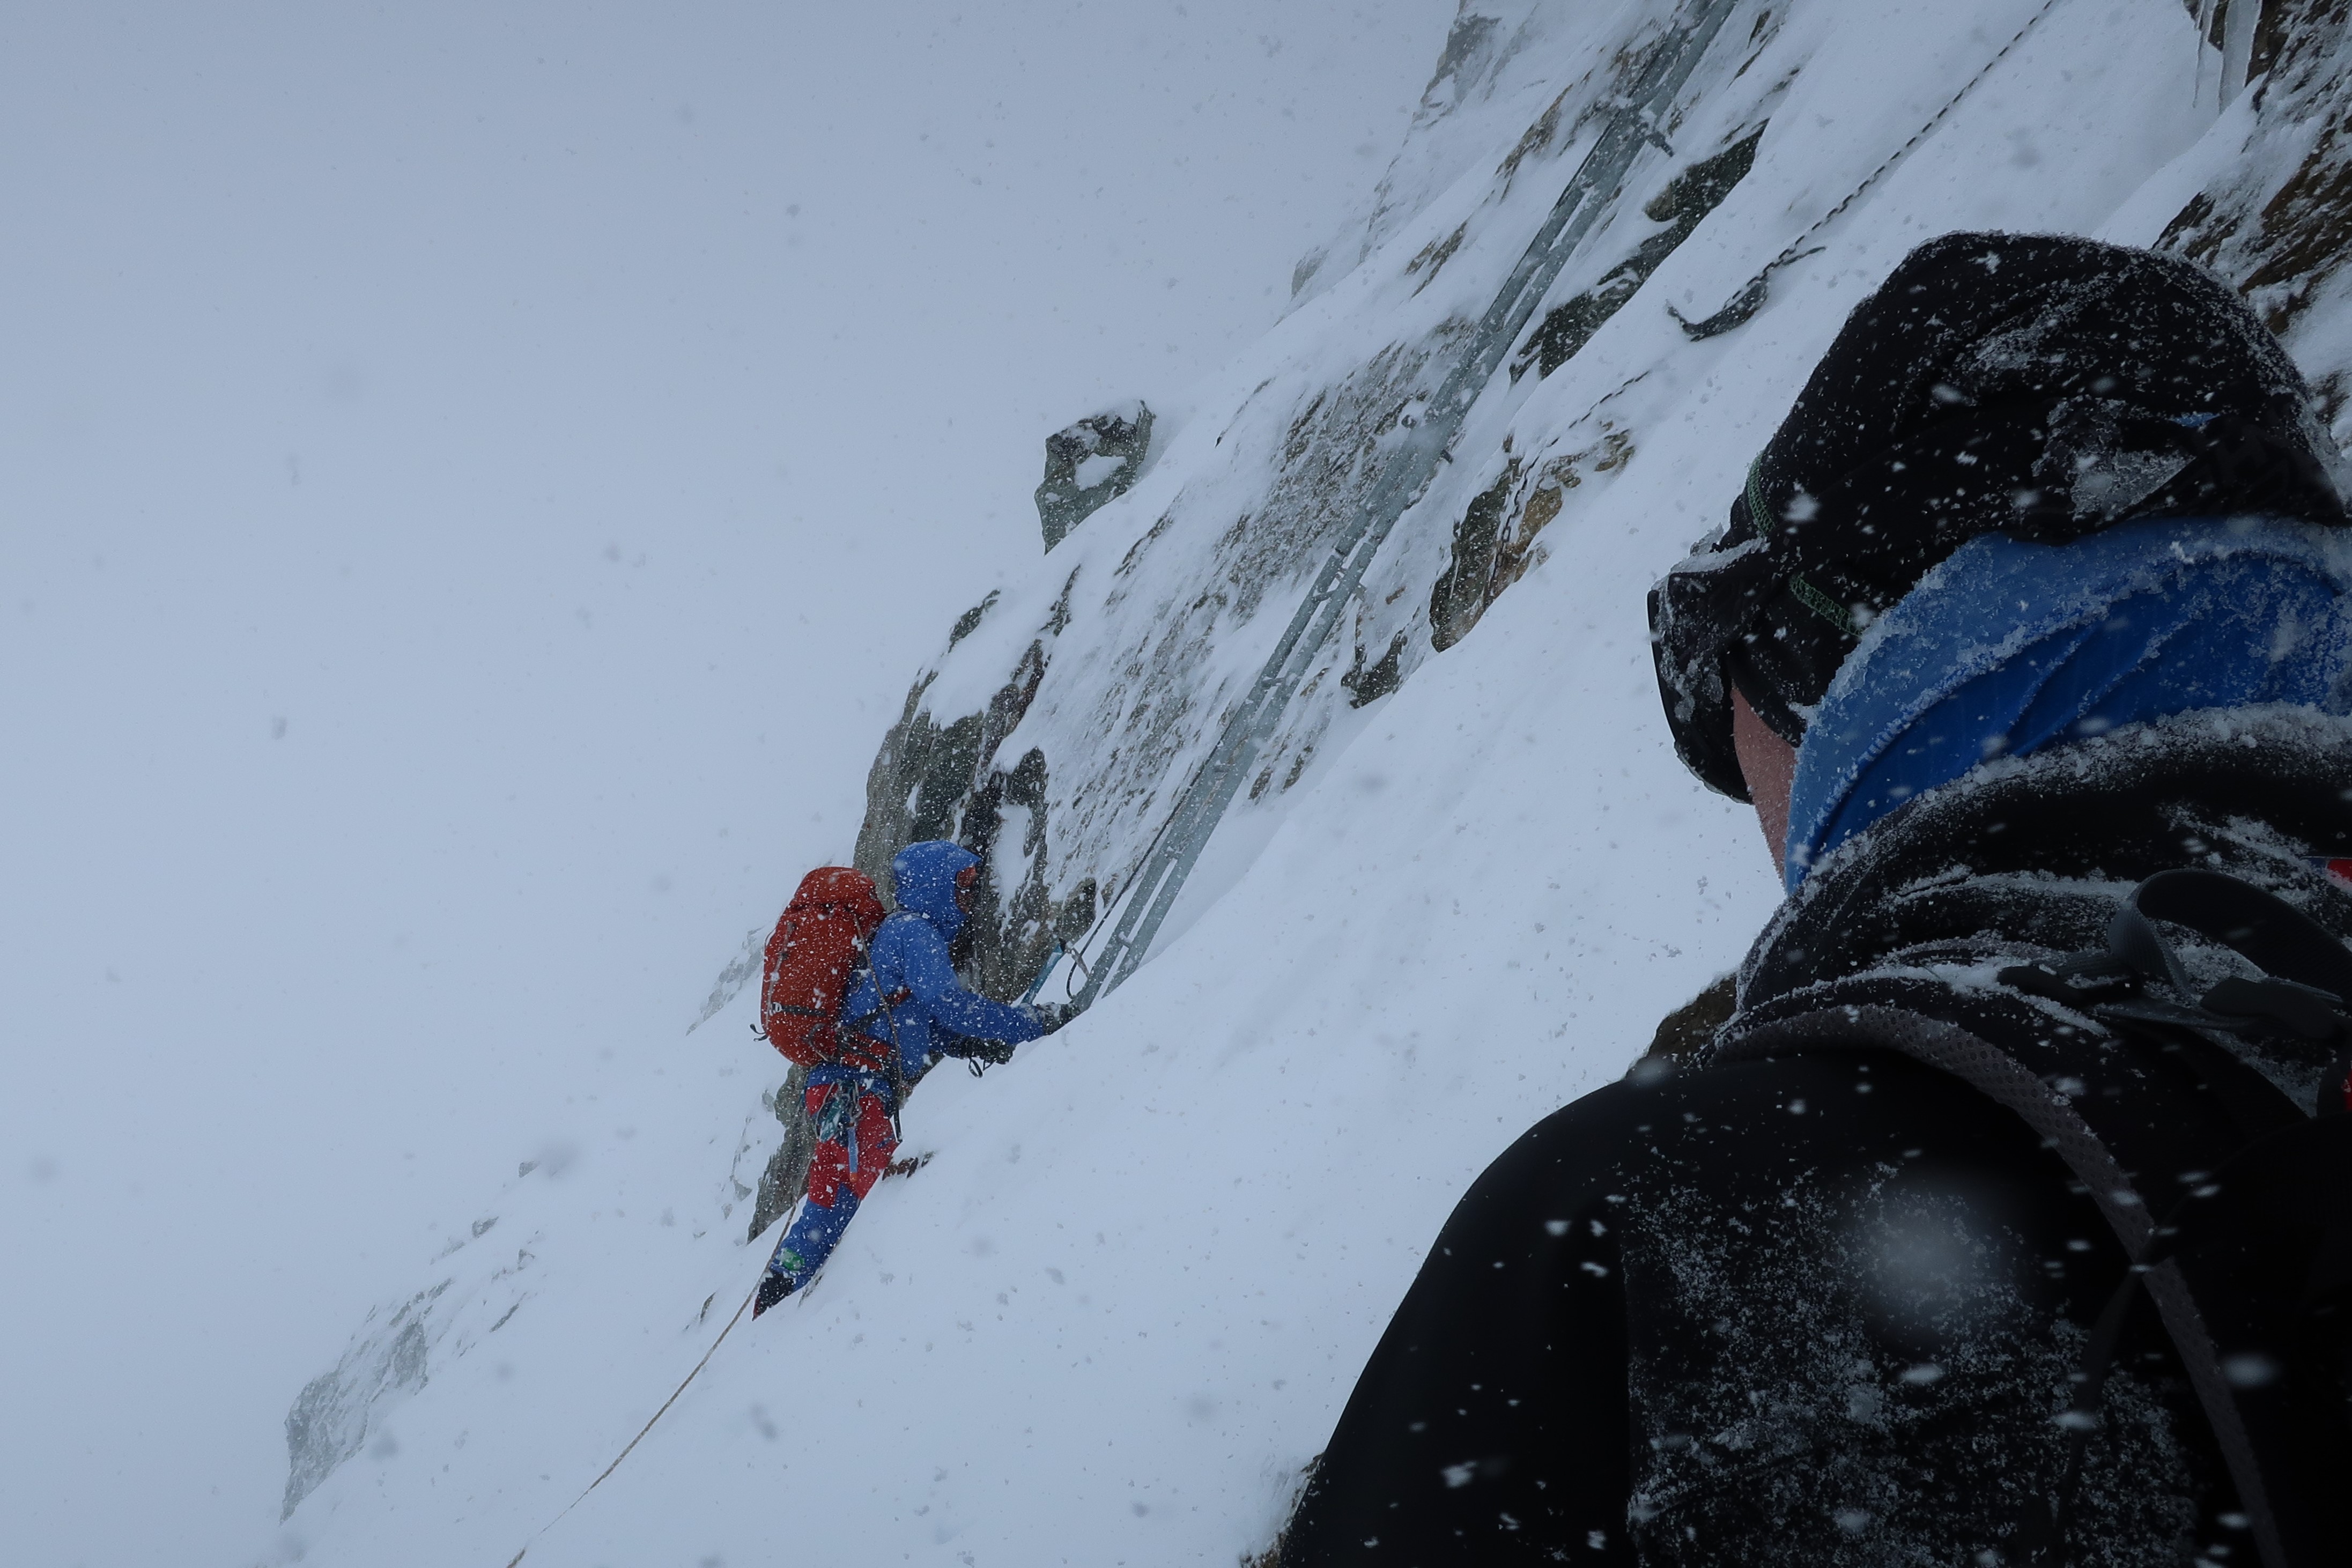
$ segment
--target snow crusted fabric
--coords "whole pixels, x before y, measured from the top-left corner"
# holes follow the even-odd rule
[[[893,860],[894,887],[899,910],[884,922],[870,946],[870,969],[857,981],[844,1008],[848,1018],[866,1020],[862,1032],[877,1040],[896,1037],[903,1078],[911,1084],[929,1068],[935,1054],[955,1054],[965,1039],[996,1039],[1018,1044],[1043,1033],[1034,1012],[968,991],[955,974],[948,945],[962,927],[964,916],[956,900],[956,877],[979,860],[972,852],[943,840],[910,845]],[[826,1067],[813,1070],[811,1084],[838,1080],[855,1070]],[[886,1015],[879,997],[892,998]]]
[[[942,840],[929,840],[910,845],[898,854],[892,863],[894,893],[898,909],[921,916],[947,941],[952,941],[961,930],[965,917],[957,901],[956,879],[961,872],[979,864],[979,857],[962,847]]]
[[[1730,687],[1736,686],[1765,723],[1792,745],[1864,629],[1967,540],[1993,532],[2059,545],[2139,519],[2256,515],[2343,526],[2339,453],[2310,411],[2301,373],[2244,300],[2210,273],[2182,258],[2061,236],[1951,234],[1919,246],[1848,319],[1750,471],[1720,536],[1668,574],[1653,592],[1651,616],[1659,683],[1679,755],[1711,787],[1743,801],[1749,795],[1731,745]]]
[[[1800,748],[1790,805],[1785,879],[1791,893],[1827,853],[1907,801],[1997,756],[2018,756],[2130,724],[2198,710],[2289,703],[2342,715],[2352,702],[2352,545],[2325,528],[2258,518],[2145,521],[2060,546],[1986,534],[1965,543],[1868,629],[1829,688]],[[1997,640],[1985,641],[1986,627],[2008,628]]]

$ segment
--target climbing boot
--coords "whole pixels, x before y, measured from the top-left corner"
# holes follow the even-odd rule
[[[764,1272],[753,1306],[753,1316],[756,1318],[796,1289],[799,1282],[789,1275],[773,1269]]]

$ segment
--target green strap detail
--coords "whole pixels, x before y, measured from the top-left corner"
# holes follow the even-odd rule
[[[1795,573],[1786,578],[1787,590],[1809,610],[1850,637],[1859,635],[1850,610]],[[1743,493],[1759,538],[1769,537],[1768,519],[1761,479],[1762,452],[1749,464]]]
[[[1787,580],[1787,588],[1804,606],[1847,636],[1857,636],[1850,611],[1798,574],[1792,574]]]
[[[1759,454],[1752,460],[1747,475],[1745,495],[1750,512],[1750,521],[1759,537],[1766,537],[1768,531],[1768,516],[1762,493],[1760,468],[1763,453]]]

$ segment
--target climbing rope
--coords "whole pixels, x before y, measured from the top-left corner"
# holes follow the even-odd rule
[[[515,1568],[522,1562],[530,1547],[564,1518],[614,1472],[704,1369],[751,1303],[759,1289],[756,1283],[751,1293],[746,1296],[720,1332],[692,1370],[615,1458],[572,1501],[532,1535],[505,1567]]]
[[[2054,7],[2058,0],[2046,0],[2017,32],[1943,107],[1848,194],[1786,247],[1740,288],[1718,311],[1694,322],[1669,303],[1666,310],[1692,341],[1704,341],[1732,330],[1750,320],[1765,302],[1771,273],[1799,258],[1822,252],[1825,246],[1805,249],[1806,242],[1825,228],[1882,178],[1947,117]]]

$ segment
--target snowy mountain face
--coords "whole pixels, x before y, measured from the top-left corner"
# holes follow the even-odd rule
[[[1467,1182],[1528,1122],[1624,1070],[1663,1014],[1736,962],[1778,897],[1753,822],[1680,771],[1658,718],[1642,608],[1646,585],[1710,528],[1843,314],[1917,242],[1954,228],[2070,232],[2183,251],[2244,288],[2305,366],[2339,441],[2352,433],[2352,150],[2342,140],[2352,61],[2342,1],[1988,0],[1986,4],[1465,0],[1405,142],[1351,227],[1299,265],[1292,312],[1181,418],[1160,418],[1140,476],[957,622],[873,760],[856,863],[879,874],[906,842],[946,836],[988,850],[992,896],[967,971],[983,990],[1018,995],[1059,940],[1097,943],[1330,556],[1415,440],[1562,195],[1641,110],[1637,152],[1599,188],[1584,226],[1300,666],[1141,966],[1076,1024],[978,1080],[949,1064],[908,1104],[906,1138],[928,1163],[877,1188],[819,1285],[730,1339],[612,1478],[564,1511],[687,1375],[753,1286],[767,1244],[748,1245],[762,1173],[793,1130],[774,1110],[782,1065],[748,1035],[753,963],[730,962],[689,1036],[647,1046],[607,1138],[530,1162],[294,1403],[282,1559],[348,1563],[651,1562],[1229,1563],[1264,1550],[1428,1241]]]

